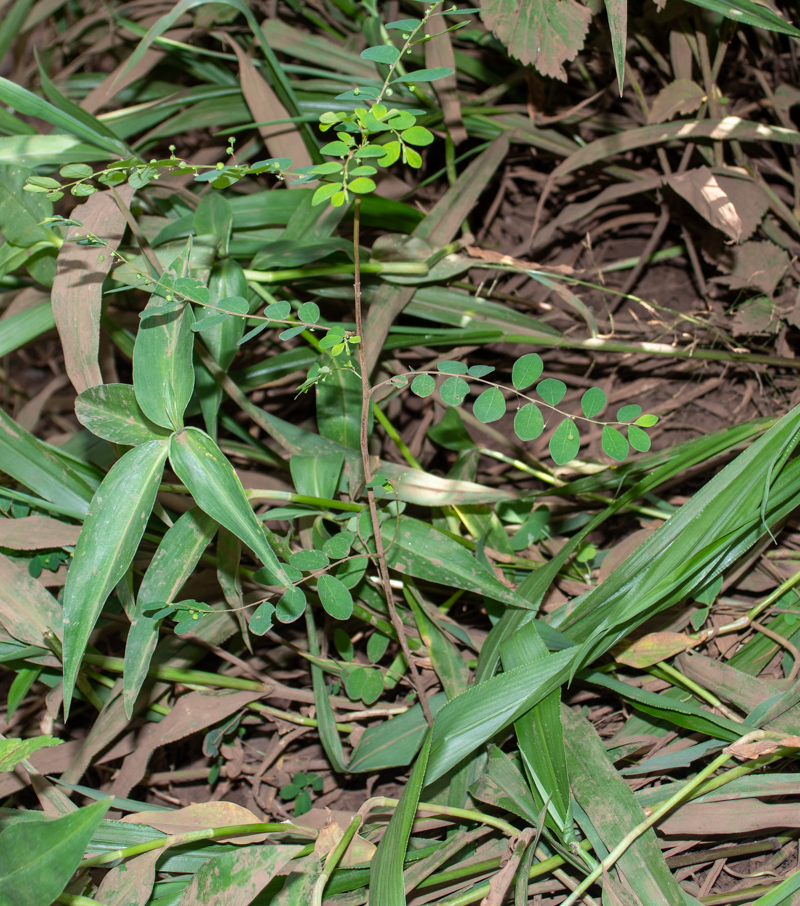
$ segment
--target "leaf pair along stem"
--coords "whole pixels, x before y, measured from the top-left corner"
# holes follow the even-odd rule
[[[396,610],[385,555],[375,494],[371,484],[373,477],[369,456],[369,414],[371,410],[372,398],[363,325],[360,272],[360,196],[354,196],[354,226],[353,237],[354,259],[354,299],[356,335],[362,338],[358,346],[359,366],[362,394],[362,403],[360,423],[360,446],[368,504],[376,550],[376,558],[383,592],[392,623],[408,666],[411,679],[428,725],[433,725],[433,717],[425,693],[421,677],[411,654],[403,624]]]

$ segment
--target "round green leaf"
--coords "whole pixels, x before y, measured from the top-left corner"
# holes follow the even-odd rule
[[[377,162],[380,166],[388,167],[394,164],[400,157],[402,147],[399,141],[391,141],[382,146],[384,154]]]
[[[497,387],[491,387],[480,394],[474,403],[473,410],[475,417],[482,423],[487,424],[498,420],[505,415],[506,409],[506,403],[502,393]]]
[[[228,313],[240,315],[248,314],[249,310],[249,304],[247,300],[241,296],[228,296],[216,303],[217,307]]]
[[[321,551],[309,549],[295,552],[290,556],[289,561],[290,565],[302,571],[309,571],[323,569],[329,565],[329,559],[327,555]]]
[[[372,668],[363,668],[365,675],[363,682],[360,696],[363,702],[367,705],[371,705],[380,697],[384,687],[382,671]]]
[[[539,383],[536,388],[536,391],[545,402],[552,406],[557,406],[564,396],[566,392],[566,385],[561,381],[556,379],[548,378]]]
[[[541,435],[544,429],[544,421],[543,416],[539,408],[534,403],[528,403],[516,412],[514,423],[514,430],[520,440],[529,441],[536,439]]]
[[[286,319],[291,311],[291,306],[288,301],[282,300],[271,304],[265,308],[263,313],[265,317],[281,320]]]
[[[651,445],[651,440],[648,434],[643,430],[634,424],[627,427],[628,439],[631,445],[636,451],[644,453],[649,452]]]
[[[80,182],[71,187],[70,191],[73,196],[78,197],[87,197],[93,195],[98,191],[96,187],[88,183]]]
[[[469,384],[461,378],[453,376],[447,379],[442,385],[440,389],[440,394],[442,401],[449,405],[456,406],[460,405],[464,400],[469,392]]]
[[[494,366],[480,365],[470,366],[468,370],[468,374],[473,377],[480,378],[484,377],[495,371]]]
[[[380,661],[384,655],[388,647],[390,641],[388,637],[376,631],[369,638],[367,644],[367,657],[372,663],[376,663]]]
[[[62,177],[69,179],[80,179],[92,176],[93,172],[92,167],[85,164],[76,163],[66,165],[60,168],[59,172]]]
[[[304,612],[306,605],[306,597],[304,592],[300,587],[293,586],[287,590],[279,600],[277,606],[276,615],[279,621],[285,623],[290,623],[297,619]]]
[[[598,387],[590,387],[583,395],[581,401],[581,405],[583,413],[586,418],[592,418],[600,413],[606,405],[607,400],[604,391]]]
[[[349,146],[343,141],[333,141],[323,146],[320,150],[322,154],[330,156],[345,157],[349,152]]]
[[[347,184],[347,188],[355,194],[365,194],[374,191],[376,187],[375,181],[366,176],[358,176]]]
[[[363,59],[390,65],[396,62],[400,56],[400,51],[396,47],[389,45],[367,47],[359,56]]]
[[[350,699],[361,699],[361,695],[363,688],[367,668],[356,666],[345,668],[342,672],[342,678],[346,693]]]
[[[425,127],[419,125],[415,125],[401,132],[402,141],[417,146],[425,146],[431,144],[434,139],[433,134]]]
[[[248,626],[251,633],[258,636],[262,636],[272,628],[275,611],[275,606],[270,602],[263,602],[255,610],[250,618]]]
[[[387,125],[392,129],[398,132],[401,132],[414,126],[416,122],[415,116],[408,111],[403,110],[398,112],[387,121]]]
[[[317,585],[317,591],[323,606],[327,613],[335,619],[346,620],[352,615],[353,607],[352,595],[346,586],[336,577],[328,574],[324,574],[319,577]]]
[[[412,147],[404,147],[404,155],[406,163],[413,168],[420,168],[422,165],[422,158]]]
[[[437,369],[440,373],[449,374],[465,374],[468,370],[465,363],[457,361],[447,360],[437,364]]]
[[[297,312],[297,315],[299,319],[307,323],[317,323],[320,317],[320,310],[317,304],[313,302],[306,302],[300,306]]]
[[[367,557],[354,557],[346,560],[337,566],[336,571],[336,577],[341,580],[347,588],[354,588],[361,580],[365,574],[368,561]]]
[[[342,531],[328,539],[323,545],[323,552],[332,559],[336,560],[344,558],[349,554],[355,535],[347,531]]]
[[[659,420],[658,416],[651,414],[643,414],[635,420],[635,424],[643,428],[655,426]]]
[[[329,199],[341,189],[341,185],[338,183],[324,183],[318,187],[312,198],[312,206],[315,206]]]
[[[411,383],[411,391],[416,395],[423,398],[430,396],[435,389],[435,380],[431,375],[421,374],[415,377]]]
[[[512,382],[515,389],[519,390],[523,390],[532,385],[540,376],[543,370],[543,363],[541,358],[538,354],[532,353],[523,356],[514,363],[512,370]]]
[[[642,411],[641,405],[631,404],[621,407],[617,412],[617,420],[621,422],[633,421],[641,415]]]
[[[580,440],[577,426],[571,418],[565,418],[558,426],[550,439],[549,446],[551,457],[557,465],[563,465],[577,457],[580,447]]]
[[[622,433],[617,429],[611,426],[607,425],[603,427],[602,436],[602,447],[604,451],[608,456],[617,461],[623,461],[627,456],[629,452],[629,446],[628,442]]]
[[[287,340],[291,339],[300,334],[306,329],[305,325],[300,325],[291,327],[281,332],[279,336],[281,340]]]

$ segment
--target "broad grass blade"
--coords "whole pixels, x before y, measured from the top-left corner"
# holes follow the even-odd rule
[[[627,35],[627,0],[605,0],[605,5],[608,18],[614,59],[620,96],[622,96],[625,71],[625,62]]]
[[[199,508],[195,507],[182,515],[165,534],[145,574],[138,592],[136,604],[126,642],[123,695],[127,717],[131,717],[136,699],[146,678],[152,655],[157,644],[160,621],[143,613],[143,606],[154,603],[171,603],[194,571],[201,556],[211,541],[217,529],[217,523]]]
[[[110,192],[101,192],[94,195],[73,210],[71,216],[83,223],[83,227],[70,227],[65,242],[58,255],[56,276],[52,288],[52,310],[64,353],[66,370],[77,393],[104,382],[98,364],[100,321],[103,283],[112,266],[113,256],[92,245],[78,245],[75,240],[91,232],[107,241],[111,250],[116,250],[126,227],[126,220]],[[129,205],[135,190],[127,184],[117,188],[116,193],[124,205]]]
[[[454,588],[462,588],[522,608],[527,604],[502,583],[464,547],[426,523],[401,514],[397,520],[390,519],[382,524],[381,530],[388,565],[404,574]]]
[[[0,889],[6,892],[8,901],[32,906],[55,901],[64,890],[78,866],[93,835],[112,801],[108,798],[56,819],[10,820],[0,835]]]
[[[151,295],[142,317],[134,348],[133,367],[134,388],[139,405],[150,420],[165,428],[179,430],[183,427],[183,415],[194,389],[194,371],[192,357],[194,340],[191,328],[194,318],[191,306],[186,302],[181,308],[164,313],[157,312],[165,303],[165,297],[172,296],[168,290],[159,289]],[[192,246],[189,242],[181,255],[168,268],[162,280],[169,286],[187,271]]]
[[[405,906],[406,900],[404,887],[403,864],[410,834],[425,777],[433,732],[429,732],[421,752],[415,764],[408,782],[370,865],[369,903],[373,906]]]
[[[90,128],[74,116],[61,110],[57,107],[19,85],[0,76],[0,100],[20,113],[41,119],[77,137],[114,157],[125,158],[129,156],[126,146],[118,139],[111,139],[96,129]]]
[[[136,399],[133,387],[127,384],[100,384],[81,393],[75,403],[76,415],[81,424],[98,436],[112,443],[135,446],[148,441],[167,438],[171,433],[149,420],[142,411]]]
[[[613,767],[599,738],[590,723],[570,708],[563,706],[562,713],[566,751],[566,762],[573,794],[592,825],[584,829],[588,836],[595,834],[601,839],[607,850],[612,851],[626,834],[644,820],[642,809],[628,786]],[[654,831],[650,829],[633,842],[617,864],[627,881],[644,903],[667,903],[671,906],[682,906],[691,901],[678,886],[661,853]],[[612,874],[610,881],[613,887],[617,882]]]
[[[14,313],[2,319],[2,330],[0,334],[0,358],[20,348],[55,326],[55,321],[50,300],[41,302],[30,308]]]
[[[151,441],[129,451],[111,469],[92,500],[67,577],[63,598],[64,610],[64,713],[68,712],[81,660],[92,631],[108,596],[125,573],[134,557],[154,504],[169,447],[165,441]]]
[[[80,472],[70,464],[68,457],[60,451],[39,440],[17,425],[4,411],[0,410],[0,460],[4,472],[41,497],[67,510],[82,514],[86,513],[94,492]]]
[[[572,817],[561,714],[561,689],[553,691],[528,712],[515,721],[514,725],[520,751],[531,789],[535,794],[537,814],[546,807],[545,820],[563,842],[568,844],[575,842]],[[548,655],[547,648],[532,623],[528,624],[501,645],[501,655],[504,670],[512,670],[538,660],[545,660]]]
[[[254,551],[264,565],[287,587],[292,584],[269,543],[262,524],[254,514],[240,481],[230,463],[216,444],[208,435],[196,428],[190,427],[172,436],[169,446],[170,461],[175,472],[193,496],[199,507],[215,520],[232,532]]]

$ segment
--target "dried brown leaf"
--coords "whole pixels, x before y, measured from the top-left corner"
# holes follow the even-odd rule
[[[730,275],[716,278],[717,282],[726,283],[733,289],[752,287],[769,295],[773,293],[789,265],[789,257],[786,251],[771,242],[750,241],[729,250],[730,268]]]
[[[743,799],[718,802],[692,803],[680,807],[659,825],[659,831],[665,835],[695,838],[699,837],[733,835],[764,832],[769,829],[784,829],[800,827],[800,811],[795,803],[784,803],[768,804],[756,799]]]
[[[356,833],[347,848],[339,863],[340,867],[347,868],[370,861],[377,849],[375,845]],[[337,846],[344,834],[344,829],[336,820],[332,820],[321,829],[314,846],[315,853],[321,858],[326,855]]]
[[[779,739],[769,738],[744,742],[737,742],[728,747],[724,751],[739,758],[754,760],[766,755],[770,755],[782,748],[800,748],[800,738],[796,735],[789,735]]]
[[[212,693],[190,692],[179,699],[169,714],[160,723],[147,725],[141,733],[137,749],[126,758],[120,771],[112,786],[112,794],[122,797],[127,796],[131,789],[144,777],[149,759],[155,749],[176,741],[215,724],[237,711],[261,695],[256,692]]]
[[[562,63],[572,60],[582,48],[591,18],[591,13],[585,6],[573,0],[492,0],[488,0],[482,6],[480,15],[484,23],[506,46],[510,54],[517,58],[524,64],[532,64],[544,75],[566,81],[567,75]]]
[[[37,550],[58,548],[76,544],[82,527],[67,524],[53,518],[39,515],[34,515],[16,519],[0,519],[0,546],[14,550]]]
[[[84,204],[74,209],[73,217],[84,224],[84,228],[70,227],[67,238],[58,255],[56,276],[53,284],[51,297],[54,317],[64,353],[66,371],[77,393],[103,382],[99,366],[99,331],[103,283],[111,268],[113,259],[108,251],[94,246],[82,246],[73,241],[89,232],[106,240],[115,251],[125,230],[126,220],[111,192],[102,192],[91,196]],[[127,184],[116,189],[116,194],[124,205],[129,205],[135,190]]]
[[[275,93],[263,78],[245,52],[233,38],[225,34],[227,41],[233,49],[238,59],[241,85],[245,100],[253,116],[255,122],[266,122],[274,120],[287,119],[289,114]],[[311,166],[313,162],[300,134],[295,124],[287,123],[257,127],[271,157],[289,157],[295,167]]]
[[[121,820],[127,823],[142,824],[149,826],[171,835],[179,835],[202,829],[263,823],[261,819],[248,809],[235,803],[224,801],[210,801],[196,804],[166,813],[162,810],[137,812],[125,816]],[[217,839],[221,843],[226,842],[238,845],[246,845],[264,842],[270,836],[265,833],[256,833],[243,836],[234,836]]]
[[[60,638],[62,631],[62,617],[61,608],[44,586],[31,576],[25,566],[0,553],[0,623],[9,635],[21,642],[45,648],[44,638],[46,633],[51,632]]]
[[[697,111],[705,96],[704,90],[691,79],[677,79],[659,91],[652,104],[648,118],[648,123],[659,123],[667,121],[676,115],[687,115]]]
[[[441,33],[441,19],[433,18],[426,22],[426,33],[433,36],[425,45],[425,68],[445,67],[453,70],[452,74],[436,80],[432,85],[442,107],[444,120],[453,142],[456,146],[468,137],[463,122],[460,102],[456,93],[456,63],[449,32]]]
[[[713,226],[721,231],[732,240],[739,241],[743,231],[742,221],[735,207],[709,168],[704,166],[679,174],[669,175],[664,182],[685,200],[705,219]]]

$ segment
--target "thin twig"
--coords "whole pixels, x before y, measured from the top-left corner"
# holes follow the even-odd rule
[[[421,677],[411,654],[404,628],[396,609],[387,566],[381,533],[380,520],[373,489],[369,485],[373,477],[369,458],[368,435],[368,423],[371,406],[371,390],[363,330],[360,273],[360,198],[356,196],[354,206],[354,232],[353,236],[354,258],[354,295],[356,334],[360,339],[359,348],[359,367],[362,390],[362,405],[360,429],[360,444],[367,497],[375,544],[379,574],[391,621],[396,633],[409,670],[411,680],[428,724],[432,726],[433,720]]]

